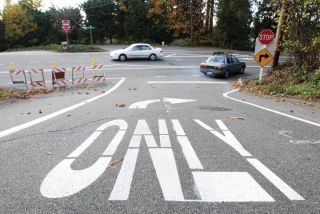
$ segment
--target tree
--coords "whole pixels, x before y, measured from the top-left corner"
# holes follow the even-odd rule
[[[225,48],[231,48],[240,49],[249,48],[249,36],[251,31],[250,24],[252,19],[251,14],[251,9],[250,11],[251,6],[249,0],[220,0],[218,4],[217,13],[217,29],[219,33],[222,37],[221,46]]]
[[[111,0],[86,0],[82,5],[87,17],[87,24],[89,24],[95,27],[94,40],[98,40],[102,42],[104,42],[107,37],[109,38],[110,42],[111,43],[112,43],[112,39],[116,33],[117,32],[116,19],[115,21],[116,13],[116,6],[115,1]]]
[[[7,41],[5,35],[5,27],[3,22],[0,18],[0,51],[2,51],[6,50],[8,46]]]
[[[164,41],[168,43],[171,39],[171,35],[172,35],[170,27],[168,20],[168,13],[170,9],[168,1],[156,0],[151,0],[149,6],[147,10],[147,18],[150,20],[151,24],[150,39],[152,39],[158,42]]]
[[[282,47],[284,48],[285,52],[295,57],[297,65],[301,66],[303,72],[314,72],[315,70],[320,68],[320,5],[318,0],[287,0],[285,11],[286,10],[284,17],[284,29],[283,42]]]
[[[8,3],[5,7],[3,11],[3,21],[5,25],[5,30],[8,41],[10,46],[14,45],[16,41],[24,37],[26,34],[35,30],[37,26],[36,25],[33,21],[31,17],[27,14],[19,4],[14,4]]]
[[[254,16],[253,21],[253,38],[256,38],[260,31],[264,29],[270,29],[274,32],[275,32],[277,27],[278,11],[280,7],[279,2],[274,0],[263,0],[257,2],[257,11]]]
[[[82,29],[81,30],[80,25],[82,22],[82,17],[78,8],[63,8],[59,9],[54,7],[52,7],[46,12],[46,16],[49,18],[50,22],[50,29],[46,39],[47,43],[59,43],[66,40],[64,31],[63,33],[62,31],[61,22],[65,19],[70,20],[71,30],[69,34],[69,38],[70,40],[75,42],[79,42],[79,36]]]

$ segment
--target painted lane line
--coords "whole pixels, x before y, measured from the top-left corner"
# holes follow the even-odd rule
[[[249,173],[245,172],[192,172],[196,186],[200,194],[202,201],[213,202],[274,202],[274,199],[253,179]]]
[[[288,185],[275,174],[258,160],[254,158],[247,158],[247,161],[254,167],[265,177],[277,188],[285,195],[291,200],[305,200],[304,198],[295,191]]]
[[[163,196],[166,201],[184,201],[184,198],[181,186],[181,184],[178,172],[176,163],[172,149],[160,148],[158,149],[149,149],[149,152],[156,172],[158,180],[159,181]]]
[[[171,57],[177,55],[175,54],[176,53],[164,56],[166,58]]]
[[[197,119],[194,120],[194,121],[207,130],[211,132],[210,133],[217,137],[222,141],[231,147],[238,152],[241,156],[246,157],[250,157],[252,156],[241,144],[232,133],[233,132],[229,131],[225,124],[220,120],[216,120],[216,122],[220,128],[222,130],[223,134],[215,130],[203,122]]]
[[[100,177],[104,173],[112,158],[113,157],[102,157],[104,153],[106,153],[110,149],[110,144],[113,149],[112,142],[122,141],[124,135],[115,135],[111,142],[103,153],[101,157],[98,158],[96,162],[89,167],[79,170],[74,170],[70,167],[76,159],[78,157],[88,148],[101,133],[101,132],[110,127],[115,126],[119,128],[118,134],[126,130],[128,126],[124,120],[114,120],[106,123],[101,126],[90,136],[76,149],[65,159],[63,160],[50,171],[44,179],[41,184],[40,191],[43,196],[49,198],[60,198],[70,196],[77,193],[90,185]]]
[[[20,131],[28,128],[48,120],[61,115],[65,113],[76,109],[80,107],[90,103],[104,97],[108,95],[117,89],[125,80],[125,78],[122,78],[118,83],[109,90],[103,93],[102,94],[89,99],[74,105],[67,107],[55,112],[45,116],[38,118],[26,123],[16,126],[0,132],[0,139],[4,137]]]
[[[237,99],[229,96],[229,94],[233,93],[237,91],[239,91],[239,89],[236,89],[232,90],[223,94],[223,96],[229,99],[242,103],[256,107],[270,112],[284,116],[292,119],[306,123],[312,125],[319,127],[320,127],[320,124],[315,122],[310,121],[305,119],[290,115],[284,113],[268,108],[255,104],[248,102]]]
[[[165,78],[167,76],[154,76],[157,78]]]
[[[146,83],[151,84],[229,84],[226,82],[221,82],[205,81],[149,81]]]
[[[128,199],[131,187],[132,180],[136,165],[139,149],[133,149],[129,148],[124,158],[121,168],[114,186],[109,198],[109,200],[126,200]]]

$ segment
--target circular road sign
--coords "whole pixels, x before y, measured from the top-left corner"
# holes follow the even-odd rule
[[[271,30],[267,29],[265,29],[261,31],[258,36],[258,40],[259,40],[261,44],[266,45],[272,42],[274,38],[274,34]]]

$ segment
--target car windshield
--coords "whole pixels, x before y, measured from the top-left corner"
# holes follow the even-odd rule
[[[212,56],[214,57],[209,57],[207,60],[207,62],[216,63],[224,63],[225,61],[225,57],[223,56]]]

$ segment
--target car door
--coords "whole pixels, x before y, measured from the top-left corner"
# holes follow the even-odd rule
[[[230,73],[234,73],[235,67],[234,63],[231,56],[227,56],[227,59],[228,69]]]
[[[141,56],[141,51],[142,53],[141,46],[142,45],[137,45],[133,47],[128,51],[128,57],[131,58],[140,58]]]
[[[234,65],[234,72],[239,72],[241,68],[242,65],[241,64],[239,60],[234,56],[232,56],[232,60]]]
[[[152,51],[151,47],[147,45],[142,45],[142,55],[144,58],[148,58],[150,55]]]

